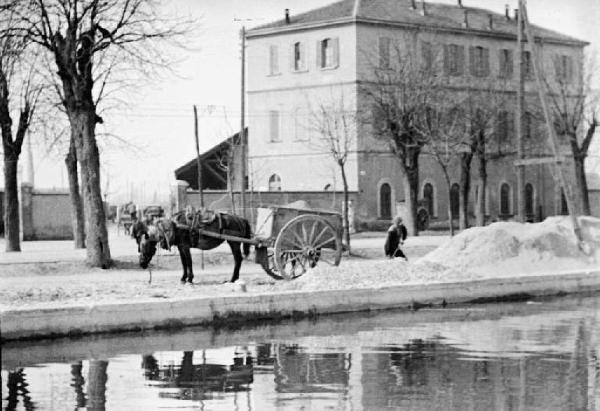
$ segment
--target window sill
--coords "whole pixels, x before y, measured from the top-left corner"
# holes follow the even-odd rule
[[[339,66],[340,65],[335,65],[333,66],[324,67],[320,67],[318,68],[322,71],[334,70],[338,68]]]
[[[308,68],[304,68],[302,69],[294,70],[290,71],[294,74],[298,74],[307,73],[309,71]]]
[[[267,77],[277,77],[282,75],[282,72],[278,72],[280,73],[273,73],[267,74]]]

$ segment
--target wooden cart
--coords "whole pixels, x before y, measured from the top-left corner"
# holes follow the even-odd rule
[[[255,262],[261,265],[267,274],[276,279],[285,279],[290,280],[298,277],[305,273],[309,268],[314,268],[319,262],[334,266],[340,265],[343,250],[342,239],[343,226],[341,214],[334,211],[315,209],[296,208],[281,206],[270,206],[257,209],[256,227],[252,239],[243,238],[220,234],[199,229],[199,234],[255,245]]]

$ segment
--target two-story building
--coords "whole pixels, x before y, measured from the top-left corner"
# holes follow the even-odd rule
[[[248,175],[255,190],[312,191],[342,189],[340,172],[327,149],[317,143],[319,138],[311,124],[315,108],[342,99],[346,111],[356,113],[346,168],[350,190],[355,200],[354,215],[357,222],[366,223],[390,219],[395,214],[395,205],[405,199],[398,159],[390,153],[388,144],[375,137],[371,124],[360,119],[368,99],[361,90],[363,85],[374,81],[373,70],[394,64],[395,50],[405,50],[420,61],[436,60],[438,73],[448,79],[447,87],[459,96],[474,90],[495,87],[512,102],[510,108],[498,112],[495,136],[497,143],[488,146],[488,181],[486,191],[486,212],[492,220],[508,218],[516,213],[517,204],[516,145],[517,35],[517,23],[513,12],[497,13],[479,8],[467,7],[460,1],[453,5],[411,0],[344,0],[298,15],[286,11],[284,19],[249,30],[247,34],[249,131]],[[584,42],[548,29],[531,26],[539,43],[545,72],[576,84],[581,81]],[[431,216],[444,221],[448,202],[458,209],[459,175],[458,161],[451,171],[452,190],[449,194],[440,167],[431,155],[423,154],[420,161],[420,198],[426,198]],[[564,202],[552,176],[552,166],[547,164],[526,166],[526,209],[536,219],[564,212]],[[529,144],[538,151],[544,144],[541,120],[527,111],[524,120],[524,137],[537,144]],[[531,61],[531,48],[526,43],[524,57],[526,101],[534,101],[537,97]],[[477,175],[473,166],[471,203],[475,201]]]

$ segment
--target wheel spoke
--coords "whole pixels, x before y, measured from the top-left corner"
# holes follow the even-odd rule
[[[319,247],[314,247],[314,245],[328,229],[330,227],[326,226],[325,226],[317,236],[311,244],[314,248],[318,248]]]
[[[298,242],[294,240],[296,239],[285,237],[282,242],[282,246],[284,241],[292,245],[293,246],[297,246],[295,247],[301,248],[303,247],[303,243],[302,242],[298,243]]]
[[[334,241],[336,240],[336,236],[335,235],[322,242],[318,245],[314,246],[314,248],[318,249],[323,247],[326,244],[332,241]]]
[[[314,221],[314,222],[311,228],[310,234],[308,239],[308,243],[311,244],[313,244],[313,239],[315,232],[315,230],[318,224],[318,221]]]
[[[295,229],[290,231],[292,232],[292,233],[300,243],[296,245],[298,245],[302,248],[305,243],[302,238],[301,239],[298,233],[297,233]]]
[[[305,225],[302,222],[301,226],[302,232],[302,236],[305,244],[309,243],[308,242],[308,236]]]

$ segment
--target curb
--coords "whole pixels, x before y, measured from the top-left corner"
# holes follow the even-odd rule
[[[164,328],[174,328],[193,325],[218,325],[239,321],[288,317],[316,316],[321,314],[392,309],[396,308],[413,309],[435,305],[493,302],[576,293],[591,293],[600,291],[600,269],[582,272],[481,280],[477,281],[396,286],[360,289],[312,291],[290,291],[274,294],[250,294],[219,297],[209,297],[109,304],[99,304],[52,309],[7,310],[0,313],[0,328],[2,341],[79,335],[86,334]]]

